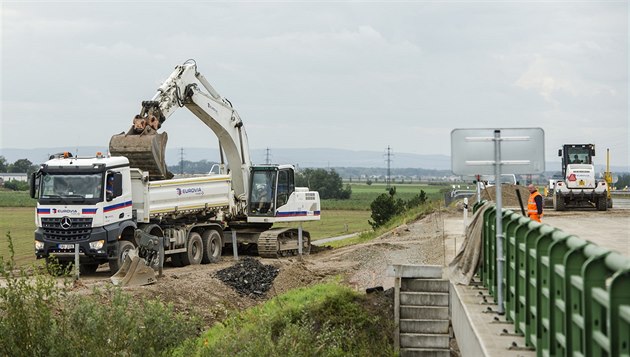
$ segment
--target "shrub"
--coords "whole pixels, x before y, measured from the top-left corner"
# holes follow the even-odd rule
[[[401,213],[405,210],[405,204],[403,200],[394,198],[395,193],[395,189],[391,190],[389,194],[381,194],[370,204],[372,220],[368,222],[372,227],[374,229],[384,224],[393,217]]]
[[[15,180],[10,180],[4,183],[5,188],[15,191],[25,191],[29,189],[29,185],[28,182],[21,181]]]
[[[91,295],[69,294],[72,281],[68,276],[62,279],[63,284],[59,285],[57,279],[46,272],[45,267],[36,268],[29,274],[23,269],[15,269],[12,237],[7,233],[10,255],[7,262],[0,256],[0,275],[6,284],[0,287],[0,355],[14,356],[81,355],[97,356],[118,355],[168,355],[172,349],[187,339],[199,333],[200,320],[174,312],[173,308],[156,300],[137,301],[116,287],[103,292],[96,291]]]

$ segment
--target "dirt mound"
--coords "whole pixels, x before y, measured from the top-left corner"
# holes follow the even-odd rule
[[[263,296],[264,293],[270,289],[274,280],[279,273],[279,269],[271,265],[264,265],[256,259],[249,257],[244,257],[231,267],[217,271],[216,277],[234,289],[242,296],[257,297]]]
[[[528,198],[530,194],[526,186],[517,185],[509,184],[504,184],[501,186],[502,192],[502,205],[505,207],[520,207],[516,192],[520,192],[520,195],[524,206],[526,206]],[[481,191],[481,199],[495,201],[496,193],[496,186],[492,186],[486,188]]]

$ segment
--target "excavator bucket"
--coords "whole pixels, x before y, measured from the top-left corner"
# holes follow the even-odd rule
[[[152,180],[168,179],[174,177],[167,169],[165,157],[165,149],[168,137],[166,133],[158,133],[153,130],[146,130],[139,134],[134,134],[134,127],[127,134],[123,133],[112,136],[110,140],[109,147],[110,154],[116,156],[123,156],[127,157],[130,163],[131,167],[138,168],[144,171],[148,171],[149,175]]]
[[[145,264],[145,260],[139,257],[136,250],[130,250],[129,253],[125,259],[122,266],[110,279],[114,285],[123,287],[130,286],[139,286],[152,284],[157,282],[154,270]]]

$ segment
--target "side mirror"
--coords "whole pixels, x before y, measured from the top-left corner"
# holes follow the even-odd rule
[[[39,177],[36,172],[32,172],[34,173],[31,173],[30,182],[30,187],[29,191],[31,199],[32,198],[37,198],[37,189],[39,182]]]
[[[562,156],[562,149],[559,149],[558,152],[558,156]]]
[[[114,175],[113,189],[113,193],[114,197],[116,197],[121,196],[123,192],[122,187],[122,173],[118,172],[115,172]]]

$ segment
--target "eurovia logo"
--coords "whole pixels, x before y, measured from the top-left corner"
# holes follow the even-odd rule
[[[190,194],[203,195],[204,192],[203,191],[200,187],[196,187],[194,188],[176,188],[176,191],[178,196]]]
[[[59,209],[53,208],[52,211],[53,214],[64,214],[62,213],[68,214],[78,215],[78,210],[74,209]]]

